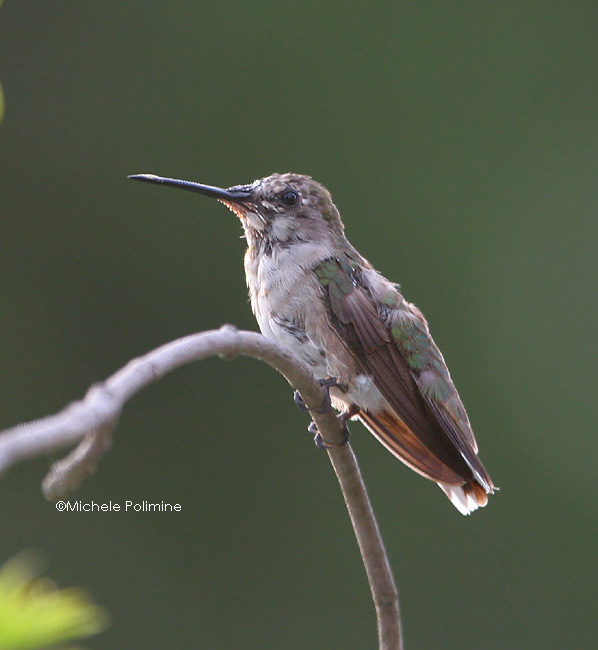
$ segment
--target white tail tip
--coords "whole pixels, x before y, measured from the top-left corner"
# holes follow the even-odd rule
[[[459,511],[462,515],[468,515],[477,509],[486,505],[487,499],[486,495],[477,494],[470,484],[463,486],[456,486],[443,483],[438,483],[439,487],[443,490],[452,503]],[[475,485],[478,489],[477,492],[481,490],[480,486]]]

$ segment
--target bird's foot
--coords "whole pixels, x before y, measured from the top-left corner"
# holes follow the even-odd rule
[[[328,412],[332,406],[331,404],[330,389],[333,387],[340,387],[341,385],[337,379],[332,377],[323,379],[319,380],[319,382],[322,387],[324,394],[324,405],[316,412],[322,414]],[[303,399],[298,391],[294,391],[294,401],[296,406],[301,410],[308,411],[308,409]]]
[[[297,408],[300,410],[304,411],[308,411],[308,409],[305,403],[298,390],[296,390],[295,389],[293,399],[294,397],[294,402]]]
[[[318,430],[316,423],[312,421],[307,430],[314,435],[314,442],[319,449],[327,450],[335,446],[343,446],[349,441],[350,433],[347,423],[351,418],[358,414],[360,410],[358,406],[352,404],[349,408],[338,416],[338,420],[342,426],[343,438],[341,442],[337,444],[328,443],[324,441]]]

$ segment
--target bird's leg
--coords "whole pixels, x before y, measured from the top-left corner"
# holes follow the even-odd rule
[[[319,413],[325,413],[329,411],[332,406],[330,394],[330,389],[334,387],[345,388],[335,377],[329,377],[324,379],[318,380],[323,389],[325,398],[324,405],[316,411]],[[357,405],[352,404],[349,408],[338,416],[339,421],[343,429],[343,439],[339,446],[346,444],[349,439],[350,433],[346,422],[359,413],[360,409]],[[308,431],[314,435],[314,441],[317,447],[321,449],[326,449],[335,446],[324,442],[314,421],[308,426]],[[295,391],[294,396],[294,400],[297,407],[301,410],[307,411],[308,409],[299,392]]]
[[[324,393],[324,405],[316,411],[319,413],[325,413],[329,411],[331,407],[330,389],[333,387],[340,387],[342,386],[336,378],[332,377],[329,377],[324,379],[318,380],[323,389]],[[294,401],[297,407],[301,410],[307,411],[308,409],[303,399],[298,391],[294,391]]]
[[[352,403],[349,408],[338,416],[338,419],[342,426],[343,432],[343,440],[337,445],[335,445],[324,442],[317,428],[316,424],[312,421],[307,430],[314,435],[314,442],[319,449],[328,449],[334,446],[341,446],[347,443],[350,436],[350,431],[346,423],[360,412],[360,407]]]

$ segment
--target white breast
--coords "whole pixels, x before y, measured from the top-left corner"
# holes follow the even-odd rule
[[[330,255],[328,249],[317,243],[309,242],[297,242],[285,248],[276,246],[270,255],[261,255],[257,258],[249,249],[245,258],[245,267],[252,308],[262,332],[265,336],[277,340],[289,348],[311,366],[317,377],[322,378],[329,374],[322,343],[317,335],[313,324],[318,322],[323,323],[328,319],[321,298],[322,288],[312,270],[313,266]]]

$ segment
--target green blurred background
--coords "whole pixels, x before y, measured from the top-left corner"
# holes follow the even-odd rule
[[[126,174],[148,172],[225,185],[244,183],[276,171],[307,172],[331,189],[353,244],[424,311],[469,411],[485,463],[501,490],[484,510],[463,519],[437,487],[404,468],[356,423],[352,439],[377,512],[400,591],[407,648],[595,648],[597,506],[594,475],[597,453],[595,382],[598,178],[598,5],[594,2],[271,2],[6,1],[0,12],[0,75],[7,107],[0,129],[1,325],[0,425],[7,426],[56,411],[131,358],[173,338],[228,323],[256,329],[245,295],[240,224],[222,206],[201,197],[127,182]],[[18,466],[0,485],[1,512],[0,559],[28,546],[44,550],[60,583],[86,585],[114,616],[111,630],[89,643],[92,648],[374,648],[377,634],[368,588],[343,502],[326,456],[315,449],[285,381],[259,362],[242,358],[231,364],[212,360],[180,370],[137,396],[124,412],[113,450],[75,498],[88,502],[160,500],[182,503],[181,514],[59,513],[40,496],[39,483],[51,458]]]

